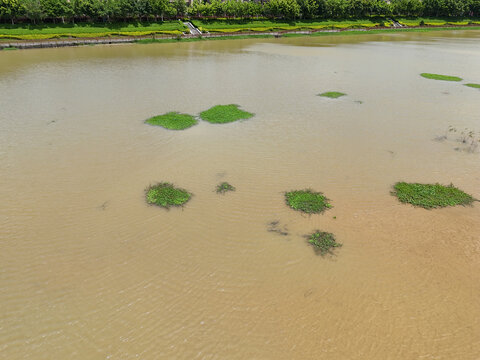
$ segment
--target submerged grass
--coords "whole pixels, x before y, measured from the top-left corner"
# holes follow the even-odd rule
[[[243,119],[247,119],[251,118],[254,114],[241,110],[240,110],[238,105],[231,104],[229,105],[218,105],[200,113],[200,117],[204,120],[213,123],[217,124],[228,123]]]
[[[469,84],[464,84],[464,85],[469,87],[474,88],[480,89],[480,84],[472,83],[467,83]]]
[[[394,185],[394,189],[391,194],[395,196],[403,203],[408,203],[418,207],[422,207],[426,209],[459,205],[467,205],[472,204],[475,200],[472,196],[453,186],[453,184],[446,186],[438,184],[427,184],[413,183],[399,182]]]
[[[446,81],[453,81],[457,82],[462,81],[462,78],[454,76],[442,75],[438,74],[426,73],[421,73],[420,75],[425,78],[430,79]]]
[[[147,203],[152,204],[169,209],[172,206],[178,207],[183,205],[190,200],[192,194],[185,190],[180,188],[176,188],[173,184],[164,182],[151,186],[146,189],[146,197]]]
[[[223,182],[219,184],[218,184],[216,188],[216,192],[219,193],[223,194],[229,191],[235,191],[236,189],[236,188],[227,182]]]
[[[198,123],[196,119],[192,116],[187,114],[181,114],[177,112],[171,112],[161,115],[155,116],[146,120],[145,123],[152,125],[161,126],[167,129],[174,130],[181,130],[189,128],[194,125]]]
[[[297,190],[284,193],[287,205],[292,208],[292,209],[310,214],[315,213],[321,213],[327,209],[333,207],[328,203],[328,199],[319,192],[315,192],[310,189],[303,190]]]
[[[326,97],[334,99],[347,95],[345,93],[333,91],[329,91],[331,92],[325,92],[317,95],[319,96]]]
[[[324,255],[328,253],[332,253],[333,249],[337,247],[341,247],[343,245],[336,242],[334,234],[317,230],[313,233],[308,236],[308,243],[312,245],[317,253],[321,255]]]

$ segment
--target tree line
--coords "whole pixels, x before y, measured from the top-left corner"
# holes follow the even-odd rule
[[[0,0],[0,21],[13,23],[18,21],[35,23],[48,22],[100,21],[107,22],[144,21],[171,19],[187,17],[246,19],[262,17],[273,19],[293,20],[298,19],[333,19],[360,18],[372,16],[397,16],[468,17],[480,17],[480,0],[392,0],[388,2],[381,0],[271,0],[267,1],[211,0],[194,0],[191,5],[187,6],[184,0],[28,0]]]

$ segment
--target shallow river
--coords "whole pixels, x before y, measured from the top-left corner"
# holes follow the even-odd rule
[[[480,199],[480,153],[470,152],[457,139],[463,128],[480,132],[480,91],[452,82],[428,80],[418,76],[423,72],[461,76],[467,82],[480,83],[480,31],[446,32],[219,41],[166,44],[106,46],[0,52],[0,359],[480,359],[480,205],[428,210],[401,204],[389,194],[395,181],[452,183]],[[184,131],[171,131],[142,123],[150,116],[172,111],[196,114],[214,105],[233,103],[256,114],[252,119],[220,126],[204,122]],[[159,181],[169,181],[194,193],[194,198],[182,209],[165,210],[145,204],[144,188]],[[284,204],[283,191],[308,188],[324,192],[334,207],[321,215],[303,216]],[[332,232],[343,245],[333,256],[318,257],[303,236],[317,229]],[[236,192],[217,196],[214,186],[225,180],[237,187]],[[323,91],[342,91],[348,95],[335,100],[315,96]],[[460,131],[440,142],[450,125]],[[276,229],[268,224],[278,220]]]

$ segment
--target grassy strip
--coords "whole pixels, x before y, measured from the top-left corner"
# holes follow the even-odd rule
[[[480,24],[480,19],[474,18],[397,18],[396,20],[401,24],[407,26],[437,26],[454,25],[458,25],[462,26],[472,24]]]
[[[336,29],[365,28],[369,28],[388,25],[392,24],[387,19],[380,17],[376,18],[345,20],[334,21],[330,20],[313,21],[303,20],[289,22],[285,21],[257,20],[192,20],[192,23],[196,26],[203,32],[217,33],[234,32],[257,32],[307,30]]]
[[[334,36],[364,35],[373,34],[382,34],[408,32],[427,32],[453,30],[480,30],[480,26],[469,26],[467,27],[440,27],[436,28],[432,27],[414,28],[377,29],[365,31],[361,30],[350,30],[334,32],[320,31],[309,34],[297,34],[293,33],[289,34],[282,34],[282,37],[303,37]],[[264,34],[254,34],[250,35],[227,35],[212,37],[179,38],[177,39],[142,39],[134,42],[141,44],[161,43],[184,42],[209,41],[216,40],[248,39],[269,38],[274,38],[274,35]]]
[[[464,84],[464,85],[469,87],[474,88],[480,89],[480,84],[472,83],[467,83],[469,84]]]
[[[317,95],[319,96],[326,97],[334,99],[347,95],[345,93],[333,91],[329,91],[331,92],[325,92]]]
[[[192,194],[187,191],[186,190],[174,187],[174,185],[170,183],[159,183],[146,189],[146,197],[147,203],[152,204],[169,209],[172,206],[178,207],[183,205],[190,200]]]
[[[480,26],[469,26],[459,27],[432,27],[410,28],[381,29],[355,30],[349,30],[333,32],[325,31],[319,31],[308,34],[284,33],[281,37],[296,37],[311,36],[315,37],[322,36],[338,36],[361,35],[369,35],[395,33],[410,32],[427,32],[453,30],[480,30]],[[226,34],[222,36],[210,37],[196,37],[180,38],[180,37],[165,39],[154,39],[150,38],[132,41],[140,44],[163,43],[186,42],[192,42],[214,40],[250,39],[256,39],[275,38],[275,35],[265,34],[258,34],[252,33],[252,35],[242,35]],[[10,42],[10,39],[0,37],[0,44],[3,42]],[[76,38],[83,38],[80,35]]]
[[[315,213],[321,213],[327,209],[333,207],[328,203],[328,199],[319,192],[315,192],[309,189],[303,190],[298,190],[287,192],[286,191],[285,196],[286,204],[292,209],[310,214]]]
[[[247,119],[251,118],[254,114],[241,110],[240,110],[238,105],[231,104],[229,105],[218,105],[200,113],[200,117],[204,120],[216,124],[228,123],[243,119]]]
[[[191,127],[192,126],[197,124],[198,122],[193,116],[186,114],[181,114],[177,112],[170,112],[165,114],[153,117],[146,120],[145,123],[152,125],[160,126],[172,130],[183,130]]]
[[[104,23],[98,24],[63,24],[35,25],[0,25],[0,41],[7,39],[30,40],[52,39],[65,37],[70,38],[104,37],[117,36],[143,36],[159,34],[172,35],[180,35],[189,31],[181,21],[166,21],[162,23],[121,23],[105,25]],[[222,33],[227,32],[231,33],[241,31],[263,32],[274,31],[287,31],[333,29],[348,29],[361,28],[368,29],[370,33],[381,33],[409,31],[419,32],[437,30],[472,29],[480,29],[479,26],[436,27],[416,29],[372,29],[373,27],[382,25],[389,26],[389,22],[382,17],[378,18],[354,20],[334,21],[327,20],[321,21],[305,21],[292,22],[270,21],[244,21],[240,20],[218,21],[206,21],[192,20],[203,28],[203,23],[206,31]],[[444,25],[454,24],[465,25],[465,21],[446,21]],[[146,40],[142,43],[153,42],[168,42],[176,40],[162,39],[150,41]],[[340,33],[352,35],[366,32],[362,31],[349,31]],[[410,22],[411,26],[420,26],[422,19],[418,18],[416,22]],[[311,35],[332,35],[332,33],[318,31]],[[470,19],[468,24],[480,24],[480,20]],[[432,21],[432,25],[436,26],[444,24],[440,21],[436,22]],[[290,34],[285,36],[304,36],[307,34]],[[183,41],[199,41],[188,39],[183,39]],[[235,38],[246,38],[249,36],[240,36]],[[265,35],[259,35],[263,38],[271,36]],[[416,19],[407,19],[413,21]]]
[[[222,183],[217,185],[216,190],[217,193],[219,193],[223,194],[229,191],[235,191],[236,189],[235,187],[230,184],[226,182],[222,182]]]
[[[445,186],[438,184],[425,184],[413,183],[399,182],[394,185],[392,194],[398,198],[400,202],[411,204],[418,207],[422,207],[426,209],[459,205],[468,205],[473,203],[476,200],[470,195],[453,186],[452,184]]]
[[[109,25],[101,24],[69,24],[61,25],[57,24],[45,25],[4,25],[0,27],[0,38],[6,38],[22,40],[36,40],[69,37],[97,37],[120,36],[142,36],[160,34],[178,35],[188,31],[187,27],[179,21],[168,21],[161,23],[157,23],[113,24]]]
[[[336,242],[334,234],[317,230],[313,233],[308,236],[308,243],[312,245],[317,253],[321,255],[324,255],[328,253],[332,253],[332,250],[337,247],[341,247],[343,245]]]
[[[1,50],[18,50],[18,48],[16,47],[6,47]]]
[[[430,79],[446,81],[453,81],[458,82],[463,80],[462,78],[454,76],[443,75],[437,74],[425,73],[421,73],[420,75],[425,78]]]

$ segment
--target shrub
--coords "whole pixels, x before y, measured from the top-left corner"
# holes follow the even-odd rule
[[[475,200],[472,196],[460,190],[452,185],[445,186],[438,184],[427,184],[413,183],[399,182],[394,185],[394,188],[391,194],[398,198],[401,203],[408,203],[418,207],[422,207],[426,209],[459,205],[467,205],[472,204]]]
[[[332,253],[332,250],[337,247],[341,247],[343,245],[336,242],[334,234],[317,230],[313,233],[308,236],[308,243],[312,245],[315,251],[321,255],[324,255],[328,253]]]
[[[151,186],[146,189],[146,197],[147,203],[152,204],[169,209],[172,206],[178,207],[183,205],[190,200],[192,194],[185,190],[180,188],[176,188],[173,184],[164,182]]]
[[[309,189],[304,190],[297,190],[284,193],[287,205],[292,208],[292,209],[310,214],[313,213],[321,213],[327,209],[333,207],[328,203],[328,199],[319,192],[315,192]]]
[[[319,96],[331,98],[335,99],[346,95],[345,93],[333,91],[329,91],[331,92],[325,92],[317,95]]]
[[[456,81],[454,82],[462,81],[462,78],[454,76],[443,75],[437,74],[425,73],[421,73],[420,75],[425,78],[430,79],[448,81]]]
[[[219,193],[223,194],[229,191],[234,191],[236,190],[235,187],[230,184],[226,182],[222,182],[222,183],[217,185],[216,190],[217,193]]]
[[[254,114],[241,110],[240,110],[238,105],[231,104],[229,105],[218,105],[200,113],[200,117],[204,120],[213,123],[217,124],[233,122],[242,119],[247,119],[251,118]]]
[[[145,119],[145,123],[152,125],[161,126],[167,129],[174,130],[182,130],[190,127],[197,124],[197,120],[193,116],[186,114],[181,114],[177,112],[170,112],[165,114],[153,117],[146,120]]]
[[[480,84],[472,83],[467,83],[469,84],[464,84],[464,85],[469,87],[474,88],[480,89]]]

